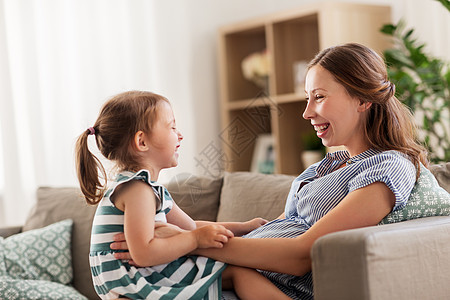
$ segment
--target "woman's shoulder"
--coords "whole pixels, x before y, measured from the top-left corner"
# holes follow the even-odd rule
[[[407,165],[414,166],[410,158],[405,154],[401,152],[394,150],[386,150],[384,151],[374,151],[374,154],[367,158],[366,161],[371,163],[374,164],[380,163],[394,165]]]
[[[387,150],[385,151],[375,151],[374,154],[362,160],[361,168],[363,169],[359,171],[365,170],[368,172],[383,173],[387,176],[403,176],[405,177],[409,175],[414,179],[416,174],[416,169],[413,163],[409,157],[405,154],[401,152],[394,150]]]

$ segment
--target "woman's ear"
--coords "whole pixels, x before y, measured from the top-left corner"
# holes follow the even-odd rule
[[[367,102],[360,100],[360,103],[358,107],[358,112],[363,112],[367,110],[371,107],[372,103],[373,102]]]
[[[139,151],[144,151],[148,150],[148,143],[147,136],[143,131],[139,131],[135,134],[134,141],[134,147]]]

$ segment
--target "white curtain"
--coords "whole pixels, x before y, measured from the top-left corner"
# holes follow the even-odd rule
[[[76,185],[76,178],[73,160],[75,138],[94,121],[102,103],[111,96],[124,90],[137,89],[152,90],[153,55],[151,44],[153,32],[152,1],[140,0],[42,0],[38,1],[20,0],[0,0],[0,129],[0,151],[2,155],[1,178],[4,187],[0,194],[3,199],[0,209],[0,226],[22,224],[34,202],[36,187],[50,183],[55,186]]]

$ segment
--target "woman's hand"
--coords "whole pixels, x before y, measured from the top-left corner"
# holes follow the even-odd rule
[[[234,236],[232,232],[221,225],[213,224],[195,229],[192,233],[197,241],[198,248],[222,248],[224,243],[227,243],[229,238]],[[109,246],[114,250],[125,250],[125,252],[115,252],[114,256],[116,259],[128,261],[129,264],[137,266],[132,259],[126,242],[124,233],[119,233],[114,236],[114,242]],[[181,233],[185,231],[177,226],[169,223],[155,222],[155,238],[167,238]]]
[[[223,226],[222,225],[212,224],[213,225],[208,225],[200,227],[192,231],[196,239],[197,243],[197,248],[222,248],[224,244],[228,242],[228,240],[234,236],[232,232]]]
[[[110,244],[110,248],[113,250],[124,250],[127,252],[114,252],[114,257],[119,260],[129,261],[127,262],[130,263],[128,264],[137,266],[133,261],[129,252],[128,251],[129,249],[125,239],[125,234],[123,233],[118,233],[112,238],[114,238],[114,242]]]
[[[124,250],[127,252],[119,252],[113,253],[116,259],[124,260],[128,261],[128,263],[132,265],[136,265],[131,258],[131,256],[128,251],[129,249],[125,239],[125,233],[119,233],[114,236],[114,242],[110,244],[111,249],[116,250]],[[178,234],[184,231],[184,230],[175,225],[167,223],[159,222],[155,222],[155,227],[154,236],[157,238],[165,238],[173,236]]]

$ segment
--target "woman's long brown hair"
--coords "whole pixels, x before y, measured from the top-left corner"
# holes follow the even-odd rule
[[[320,52],[309,64],[309,68],[319,65],[327,70],[332,74],[336,81],[343,85],[350,96],[355,97],[364,103],[368,102],[372,103],[365,121],[365,134],[370,147],[379,150],[396,150],[407,155],[416,167],[418,176],[420,169],[420,162],[427,167],[429,163],[427,157],[427,151],[417,140],[417,129],[410,110],[395,97],[395,85],[389,81],[385,64],[383,60],[377,53],[365,46],[354,43],[350,43],[328,48]]]

